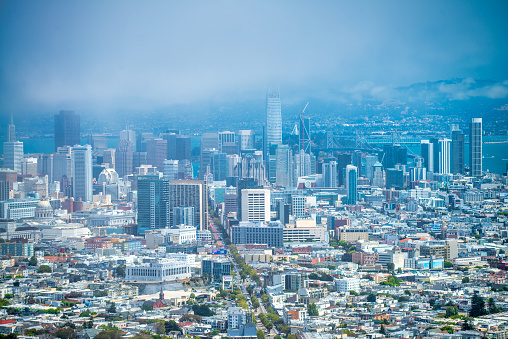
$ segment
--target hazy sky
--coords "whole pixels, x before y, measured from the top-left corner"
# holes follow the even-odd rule
[[[501,82],[508,79],[508,34],[508,1],[272,1],[50,1],[0,1],[0,113],[67,108],[153,108],[196,101],[264,98],[267,87],[277,83],[286,97],[324,93],[350,93],[360,90],[376,91],[417,82],[456,78],[492,79]]]

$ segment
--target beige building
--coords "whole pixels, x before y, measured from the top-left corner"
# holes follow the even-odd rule
[[[343,240],[347,242],[355,242],[361,240],[369,241],[369,230],[366,228],[355,228],[343,227],[339,227],[338,229],[337,238],[339,241]]]
[[[299,219],[295,220],[295,224],[291,224],[285,225],[283,233],[283,239],[286,243],[286,241],[298,242],[313,241],[319,241],[327,243],[329,240],[329,235],[326,227],[318,226],[314,220],[310,218],[308,219]]]

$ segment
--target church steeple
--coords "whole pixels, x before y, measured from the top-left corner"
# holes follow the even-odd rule
[[[160,292],[159,297],[160,300],[164,300],[164,294],[162,285],[161,284],[161,288]]]

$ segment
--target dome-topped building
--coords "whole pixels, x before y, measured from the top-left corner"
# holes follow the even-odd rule
[[[35,219],[38,220],[44,220],[53,219],[53,209],[50,204],[48,200],[42,200],[38,202],[38,203],[35,210]]]

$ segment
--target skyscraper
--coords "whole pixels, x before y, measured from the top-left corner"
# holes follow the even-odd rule
[[[208,228],[207,209],[207,200],[206,187],[203,181],[199,180],[171,180],[169,186],[169,194],[170,200],[169,204],[170,208],[170,219],[172,223],[174,210],[175,207],[194,207],[195,216],[194,221],[195,224],[190,226],[195,226],[200,230],[205,230]]]
[[[453,130],[452,133],[452,137],[451,160],[452,158],[451,167],[451,172],[454,174],[464,174],[465,161],[464,158],[464,133],[460,130]]]
[[[146,230],[168,228],[170,227],[169,183],[169,181],[161,178],[157,175],[147,175],[145,176],[139,176],[137,180],[138,190],[138,234],[144,234]]]
[[[420,147],[420,153],[422,157],[424,162],[424,166],[427,170],[428,171],[434,172],[434,154],[433,143],[432,143],[428,140],[421,140]]]
[[[293,167],[292,154],[291,150],[288,145],[279,145],[276,150],[276,185],[280,187],[291,187],[293,183]]]
[[[216,152],[211,153],[210,166],[210,171],[213,175],[214,181],[225,181],[228,174],[228,161],[226,153]]]
[[[163,168],[164,177],[169,180],[174,180],[178,179],[178,173],[179,161],[177,160],[165,160],[164,163],[164,170]]]
[[[13,170],[20,174],[22,173],[21,162],[24,154],[23,149],[23,142],[15,141],[11,142],[3,142],[4,162],[4,168],[8,168]]]
[[[324,187],[331,188],[336,188],[337,186],[337,162],[333,159],[325,159],[325,161],[322,166],[323,184]]]
[[[242,218],[241,221],[261,222],[270,221],[270,190],[264,189],[243,189],[241,192],[242,196],[241,215]]]
[[[446,139],[441,139],[438,141],[439,149],[439,169],[438,173],[441,174],[449,174],[451,173],[450,166],[451,159],[450,155],[451,147],[451,141],[452,140],[444,138]]]
[[[254,149],[255,147],[255,136],[254,131],[250,130],[240,130],[238,133],[239,145],[240,151],[248,149]]]
[[[202,179],[207,172],[207,168],[210,164],[210,150],[212,149],[219,150],[219,138],[217,133],[204,133],[201,138],[201,142],[200,153],[201,151],[200,161],[199,178]]]
[[[278,90],[272,90],[267,93],[267,102],[266,125],[266,141],[267,145],[271,143],[274,144],[282,144],[282,125],[281,106],[280,95]]]
[[[300,149],[307,153],[310,153],[310,118],[300,115],[299,124],[299,143]]]
[[[176,139],[176,160],[191,160],[191,138],[188,136],[178,136]]]
[[[120,132],[120,140],[126,140],[130,142],[131,143],[131,147],[133,152],[137,150],[135,149],[136,145],[136,133],[128,128],[127,129]]]
[[[357,167],[352,165],[347,165],[346,168],[346,180],[345,187],[347,191],[347,203],[350,204],[356,204],[357,202],[357,175],[358,177]]]
[[[114,167],[120,178],[123,178],[133,173],[133,148],[134,144],[130,141],[126,139],[118,141],[115,153],[115,165]]]
[[[482,118],[473,118],[470,124],[470,132],[469,136],[470,140],[469,148],[470,170],[470,175],[474,177],[482,176]]]
[[[72,148],[72,160],[73,164],[72,169],[72,182],[73,196],[75,200],[82,199],[82,201],[91,201],[93,196],[92,165],[92,151],[90,145],[81,146],[77,145]]]
[[[12,113],[11,112],[10,118],[10,122],[8,126],[8,131],[7,142],[12,142],[16,141],[15,125],[14,125]]]
[[[54,116],[55,147],[55,152],[59,147],[66,146],[73,146],[81,144],[80,127],[80,116],[73,111],[60,111],[59,113]]]
[[[162,139],[147,139],[146,144],[147,162],[158,169],[158,171],[163,171],[163,163],[166,158],[167,160],[167,140]]]

